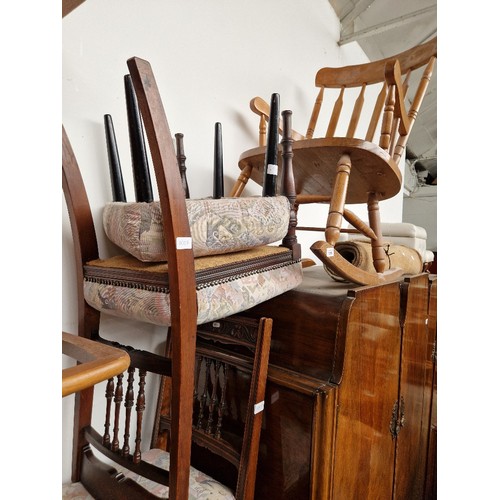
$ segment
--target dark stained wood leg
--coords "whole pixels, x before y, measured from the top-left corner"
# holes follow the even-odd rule
[[[300,259],[301,255],[301,248],[296,235],[297,217],[297,210],[295,182],[293,172],[293,165],[292,161],[293,155],[293,140],[291,134],[291,118],[292,112],[288,110],[282,111],[283,122],[282,153],[282,184],[281,191],[283,195],[287,197],[290,203],[290,220],[287,234],[283,240],[282,244],[293,251],[294,259]]]
[[[176,155],[182,183],[185,193],[186,200],[190,198],[189,188],[187,180],[186,171],[186,157],[184,151],[184,146],[183,139],[184,135],[181,133],[175,133],[176,145]]]

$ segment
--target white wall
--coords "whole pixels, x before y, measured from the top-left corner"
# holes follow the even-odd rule
[[[242,152],[257,145],[258,118],[249,109],[248,103],[256,94],[268,99],[273,91],[281,95],[281,109],[292,109],[294,129],[305,131],[316,94],[314,78],[319,67],[361,63],[368,59],[355,43],[338,48],[339,21],[328,1],[288,0],[216,0],[161,1],[157,0],[88,0],[62,20],[62,120],[78,159],[95,218],[102,257],[114,250],[103,235],[100,219],[103,205],[112,198],[103,125],[103,114],[112,114],[128,197],[132,200],[133,194],[123,83],[123,77],[127,72],[126,60],[133,55],[147,59],[152,65],[163,100],[172,133],[184,132],[191,197],[211,196],[214,123],[222,122],[223,134],[225,180],[227,193],[239,172],[237,161]],[[62,327],[67,331],[76,333],[76,299],[71,236],[63,200],[62,277]],[[144,348],[160,351],[166,334],[165,329],[139,324],[132,326],[119,320],[103,318],[103,336],[115,336]],[[71,455],[72,397],[63,400],[62,481],[69,481]],[[381,204],[382,221],[401,222],[402,198],[401,194]],[[322,224],[326,219],[324,213],[310,207],[301,209],[300,223],[306,225]],[[319,238],[317,234],[300,234],[304,257],[313,257],[308,247]],[[253,185],[244,194],[256,194],[261,190]],[[366,219],[366,209],[363,205],[357,213]]]
[[[436,252],[437,250],[437,186],[421,186],[414,192],[404,198],[403,207],[403,220],[425,228],[427,233],[427,249]]]

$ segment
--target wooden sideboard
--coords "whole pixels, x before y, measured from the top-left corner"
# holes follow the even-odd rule
[[[333,281],[320,265],[304,269],[304,281],[299,287],[243,313],[252,318],[273,317],[272,342],[257,474],[255,499],[319,500],[334,499],[428,499],[434,487],[425,479],[434,470],[428,459],[432,459],[431,411],[434,380],[435,331],[429,321],[437,302],[429,299],[438,281],[425,273],[382,285],[361,287]],[[153,437],[153,445],[160,445],[160,436]],[[209,472],[217,476],[216,468]]]

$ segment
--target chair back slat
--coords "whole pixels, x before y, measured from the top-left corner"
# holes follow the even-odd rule
[[[306,139],[309,139],[313,137],[317,122],[320,111],[323,103],[324,87],[322,86],[317,96],[313,109],[307,130],[306,135]]]
[[[391,134],[391,145],[389,150],[389,154],[393,157],[397,142],[396,135],[401,123],[401,118],[396,117],[393,123]],[[401,86],[402,92],[402,97],[403,103],[406,98],[409,90],[409,84],[412,72],[410,69],[406,75],[405,79]],[[405,131],[401,133],[404,135],[406,133]]]
[[[329,123],[327,128],[326,137],[333,137],[335,133],[336,129],[342,109],[343,105],[344,87],[342,87],[336,100],[333,108]]]
[[[393,120],[390,136],[390,144],[389,151],[388,151],[392,158],[392,156],[393,156],[396,144],[396,140],[395,139],[401,120],[399,117],[395,117]]]
[[[364,83],[361,87],[360,91],[355,103],[347,131],[346,136],[347,137],[351,138],[355,137],[356,130],[358,125],[361,114],[365,100],[364,98],[365,94],[366,86]]]
[[[388,93],[383,114],[382,119],[382,123],[379,141],[379,146],[386,151],[388,151],[390,147],[392,126],[394,117],[395,97],[395,90],[394,86],[389,86]]]
[[[407,135],[399,137],[394,150],[393,159],[398,164],[402,155],[412,128],[415,122],[419,110],[426,93],[433,71],[436,60],[436,56],[432,56],[426,66],[419,83],[417,90],[414,95],[412,104],[408,112],[409,128]]]
[[[365,138],[366,141],[372,142],[378,125],[387,95],[388,89],[387,84],[384,82],[380,91],[377,98],[370,121]]]

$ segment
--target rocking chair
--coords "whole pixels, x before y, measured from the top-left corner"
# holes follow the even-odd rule
[[[399,165],[430,81],[437,56],[437,37],[426,43],[389,58],[364,64],[335,68],[321,68],[316,75],[316,86],[320,88],[312,113],[306,135],[292,131],[297,205],[309,203],[329,203],[330,207],[325,228],[297,227],[297,229],[325,231],[325,240],[314,243],[310,249],[331,272],[349,281],[364,285],[375,284],[396,279],[403,273],[398,269],[385,269],[384,243],[380,226],[379,201],[394,197],[401,190],[402,178]],[[267,122],[269,118],[269,107],[263,99],[256,97],[250,103],[251,110],[260,116],[259,129],[259,147],[241,153],[239,164],[241,173],[231,192],[231,196],[239,196],[249,178],[260,184],[263,170]],[[335,251],[344,218],[359,233],[371,240],[374,273],[357,268]],[[332,109],[325,137],[313,137],[327,89],[339,89]],[[347,94],[358,90],[346,132],[342,135],[337,131]],[[357,131],[365,104],[371,86],[376,87],[370,119],[364,136]],[[364,203],[368,208],[368,224],[347,208],[346,205]]]

